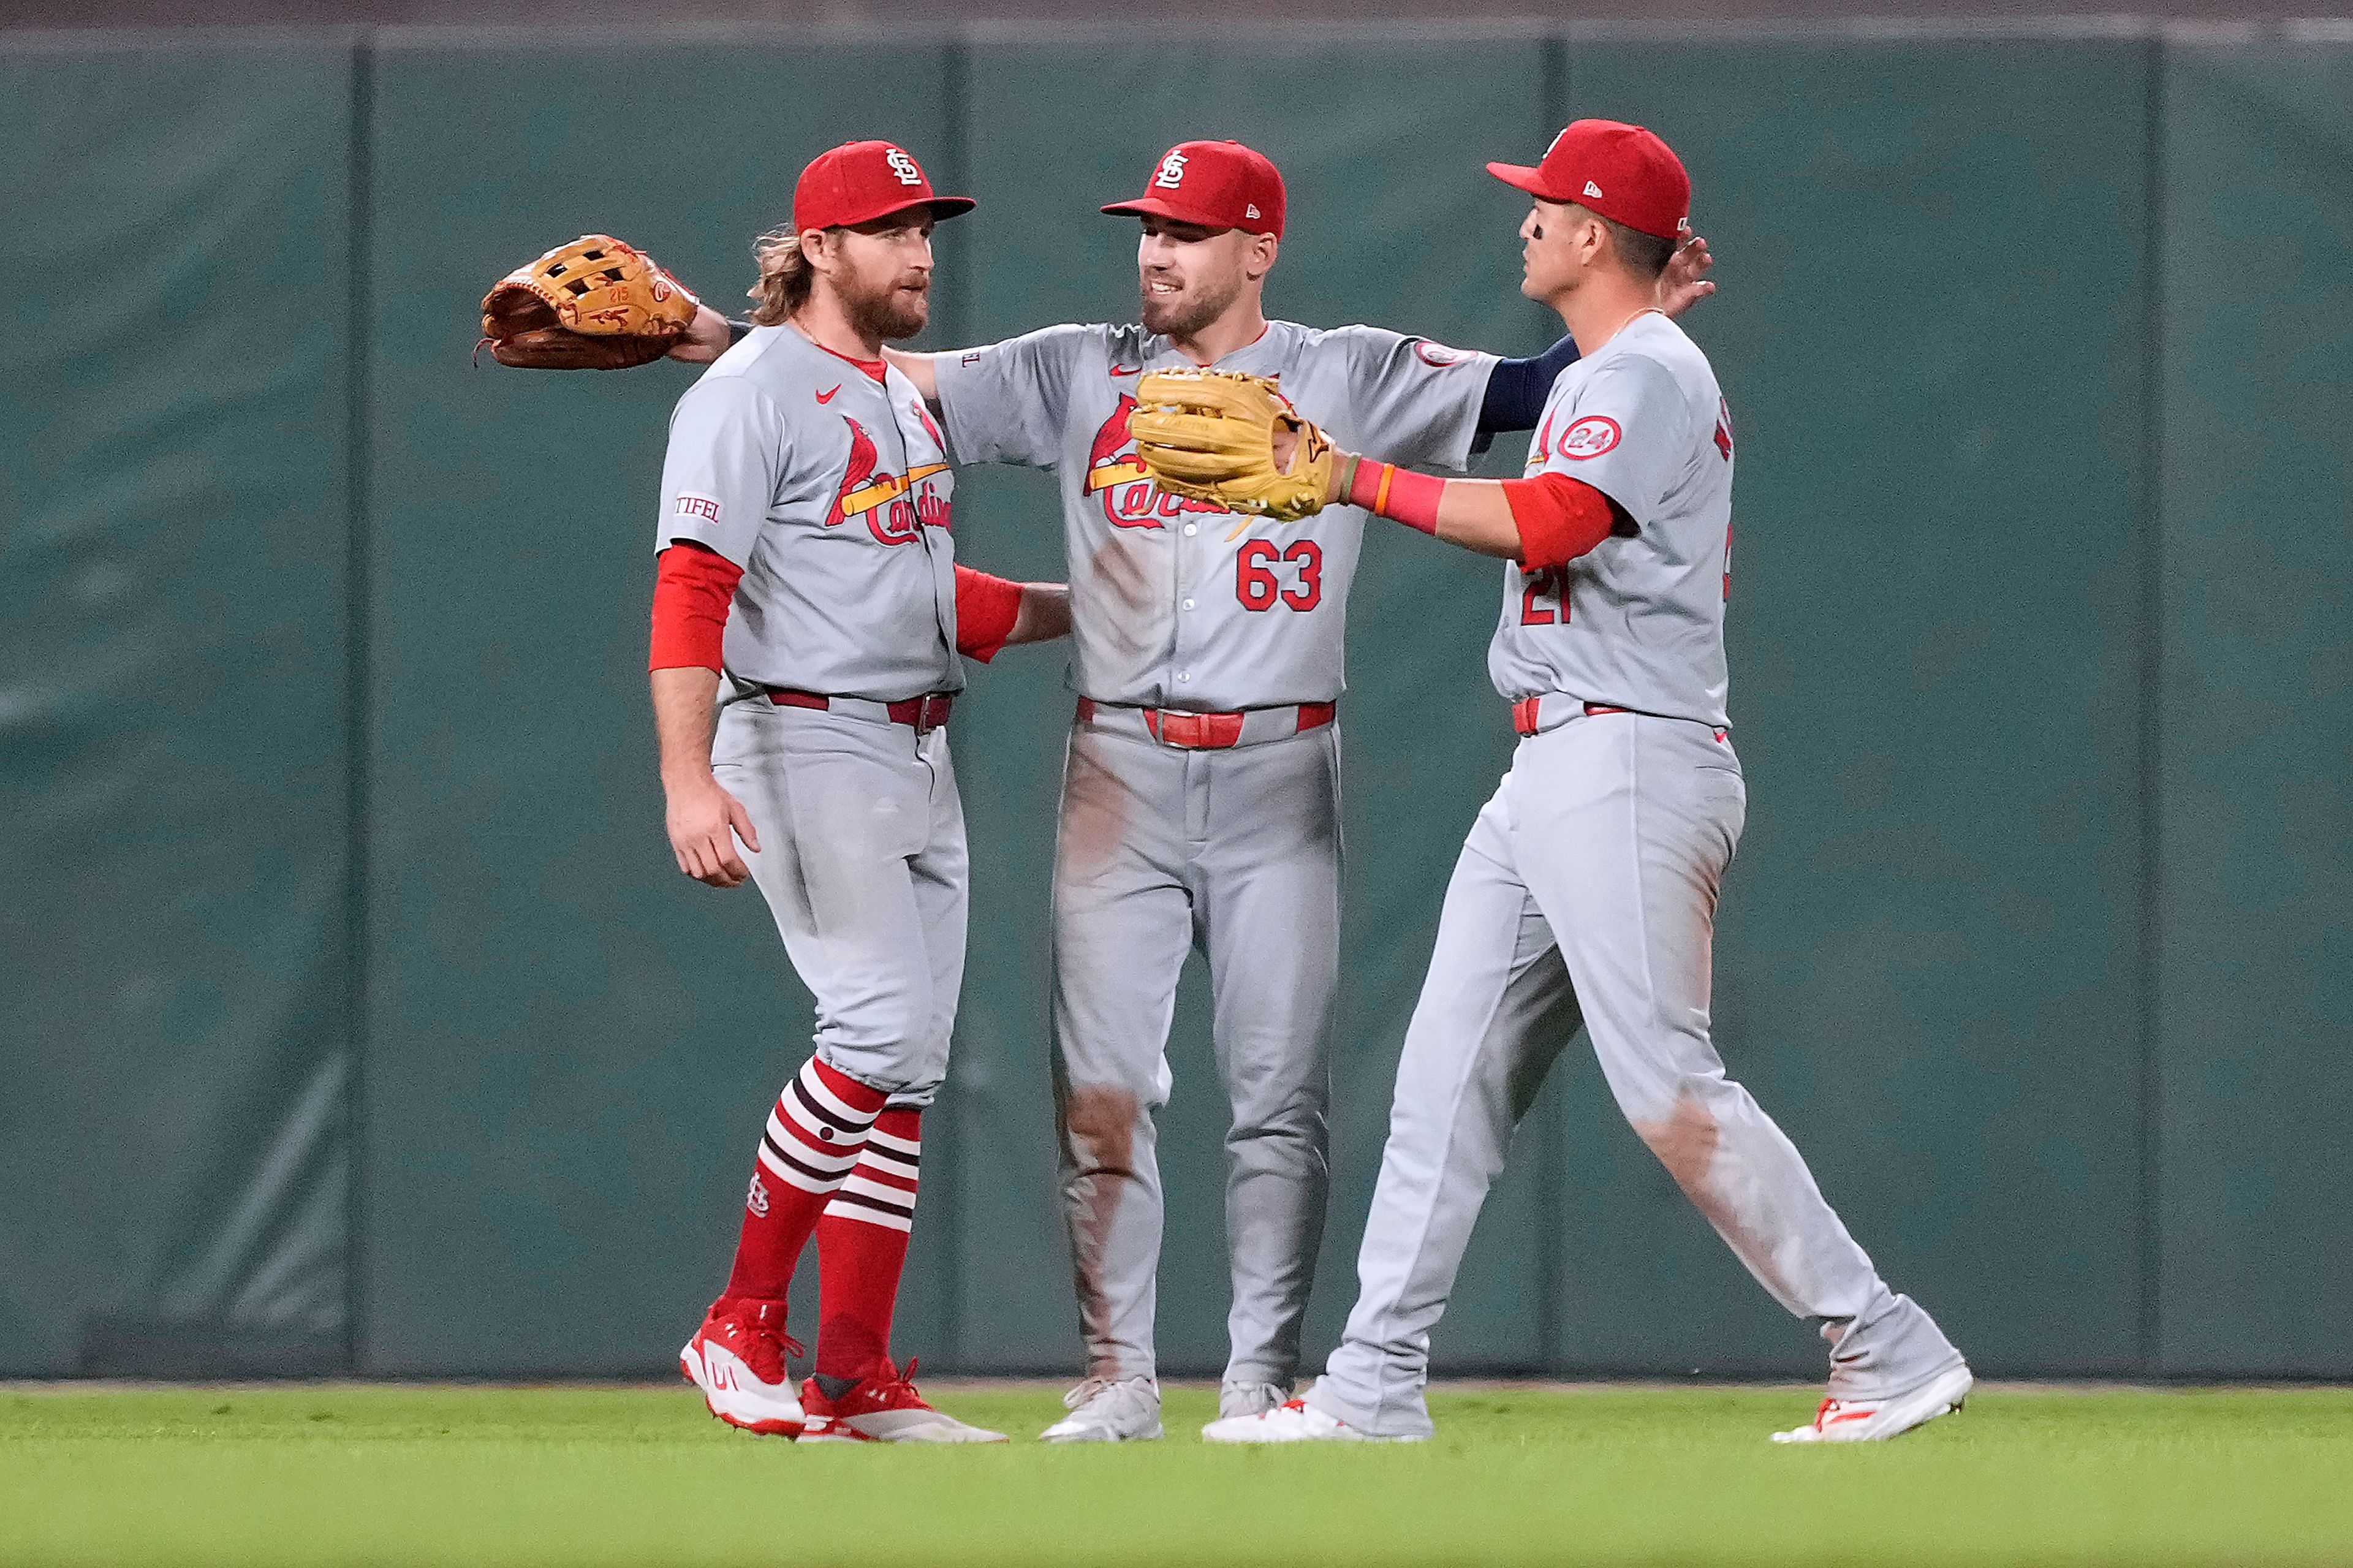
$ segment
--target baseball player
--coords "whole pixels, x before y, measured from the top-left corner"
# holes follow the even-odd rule
[[[913,384],[882,362],[881,342],[920,331],[928,315],[932,226],[975,205],[935,194],[913,157],[890,142],[861,141],[823,153],[799,176],[791,226],[763,241],[756,326],[702,375],[676,406],[662,478],[651,679],[670,838],[681,871],[718,888],[756,879],[817,1009],[816,1049],[777,1100],[759,1144],[730,1281],[681,1352],[681,1367],[723,1421],[806,1441],[1001,1442],[929,1406],[889,1355],[889,1331],[919,1186],[920,1118],[944,1077],[965,948],[966,837],[944,725],[963,679],[958,659],[1067,631],[1067,603],[1060,585],[1010,584],[956,565],[951,527],[953,480],[942,436]],[[798,1254],[817,1237],[823,1302],[815,1372],[796,1394],[786,1373],[786,1300]]]
[[[1491,173],[1535,197],[1524,224],[1525,293],[1557,309],[1583,353],[1553,386],[1521,481],[1446,481],[1334,449],[1277,405],[1253,474],[1239,474],[1231,415],[1257,390],[1214,378],[1156,377],[1140,392],[1139,455],[1164,483],[1214,492],[1229,474],[1255,505],[1293,477],[1318,501],[1351,502],[1509,563],[1488,668],[1522,737],[1510,771],[1474,824],[1448,887],[1434,953],[1400,1059],[1388,1139],[1359,1260],[1360,1296],[1324,1375],[1302,1399],[1205,1428],[1219,1442],[1423,1438],[1432,1430],[1424,1398],[1429,1340],[1512,1131],[1564,1043],[1582,1022],[1623,1113],[1752,1274],[1791,1313],[1817,1321],[1831,1350],[1830,1388],[1813,1420],[1776,1438],[1801,1442],[1888,1438],[1959,1407],[1972,1383],[1965,1361],[1923,1309],[1888,1288],[1828,1205],[1794,1146],[1724,1067],[1710,1038],[1711,934],[1718,885],[1744,823],[1745,783],[1728,733],[1724,643],[1735,445],[1731,420],[1706,358],[1656,307],[1657,279],[1688,223],[1689,181],[1674,153],[1647,130],[1585,120],[1565,129],[1535,168],[1490,163]]]
[[[1539,360],[1506,362],[1365,326],[1324,331],[1264,318],[1261,295],[1283,234],[1286,191],[1272,163],[1237,142],[1198,141],[1172,147],[1147,174],[1144,195],[1103,209],[1141,219],[1139,324],[1051,327],[981,349],[890,358],[942,413],[956,459],[1046,467],[1059,477],[1070,565],[1077,715],[1067,755],[1053,891],[1055,1089],[1061,1135],[1062,1194],[1089,1366],[1049,1441],[1115,1441],[1162,1436],[1152,1326],[1163,1215],[1152,1120],[1172,1088],[1165,1050],[1179,972],[1188,947],[1201,948],[1211,971],[1214,1048],[1232,1108],[1227,1209],[1233,1294],[1220,1414],[1251,1415],[1289,1398],[1326,1201],[1327,1028],[1339,963],[1338,733],[1345,611],[1365,514],[1346,505],[1275,526],[1160,490],[1137,462],[1127,425],[1139,377],[1163,366],[1217,364],[1277,377],[1300,405],[1358,442],[1459,469],[1482,436],[1532,426],[1552,374],[1575,355],[1567,339]],[[1671,304],[1678,310],[1710,291],[1704,245],[1685,251]],[[695,332],[710,347],[727,325],[705,310]]]

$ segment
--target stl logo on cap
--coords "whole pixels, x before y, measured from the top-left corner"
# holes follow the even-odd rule
[[[794,227],[803,230],[857,226],[917,209],[926,209],[934,220],[945,220],[973,208],[971,198],[936,195],[916,160],[901,146],[879,139],[844,143],[818,155],[802,171],[794,195]]]
[[[1153,184],[1159,187],[1176,190],[1180,186],[1187,159],[1182,152],[1172,150],[1163,158]]]

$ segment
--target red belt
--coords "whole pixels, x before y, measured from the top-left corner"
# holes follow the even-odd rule
[[[1513,706],[1514,725],[1517,733],[1523,736],[1531,736],[1538,733],[1540,708],[1543,694],[1516,700]],[[1625,708],[1588,702],[1583,704],[1583,714],[1589,716],[1629,712]]]
[[[952,694],[934,694],[884,704],[871,703],[867,706],[882,708],[891,722],[911,726],[920,734],[946,726],[954,699]],[[778,706],[818,710],[832,709],[835,700],[820,694],[771,688],[767,693],[772,703]]]
[[[1139,710],[1148,732],[1161,743],[1178,749],[1228,749],[1240,744],[1247,714],[1239,711],[1205,713],[1144,708]],[[1336,703],[1314,702],[1297,705],[1296,732],[1306,732],[1333,723],[1336,713]],[[1081,698],[1077,712],[1082,723],[1095,718],[1097,705],[1090,699]]]

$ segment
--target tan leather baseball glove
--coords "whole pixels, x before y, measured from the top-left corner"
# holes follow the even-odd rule
[[[1333,447],[1320,429],[1302,417],[1271,380],[1244,374],[1201,370],[1152,372],[1141,379],[1129,428],[1136,442],[1138,458],[1163,490],[1286,521],[1314,514],[1324,507],[1334,464]],[[1287,471],[1279,467],[1275,449],[1278,434],[1293,437],[1296,445]]]
[[[498,363],[517,368],[576,369],[628,369],[661,358],[686,333],[699,309],[699,300],[644,253],[607,235],[588,235],[548,252],[503,278],[481,300],[483,337]]]

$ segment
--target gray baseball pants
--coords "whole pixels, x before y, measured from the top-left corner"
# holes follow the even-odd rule
[[[843,1073],[891,1094],[893,1105],[928,1105],[944,1077],[965,954],[968,868],[965,823],[944,729],[918,735],[913,727],[849,712],[777,707],[757,694],[728,702],[721,710],[713,745],[713,776],[745,806],[764,847],[743,855],[771,909],[793,967],[816,998],[816,1054]]]
[[[1832,1349],[1830,1394],[1851,1400],[1902,1394],[1959,1363],[1961,1357],[1921,1307],[1889,1289],[1820,1194],[1798,1150],[1725,1068],[1709,1037],[1712,931],[1720,878],[1734,855],[1745,816],[1745,784],[1730,744],[1704,724],[1621,712],[1578,717],[1521,742],[1511,770],[1475,822],[1450,881],[1430,970],[1404,1044],[1384,1158],[1359,1258],[1360,1298],[1310,1402],[1369,1434],[1420,1436],[1432,1429],[1424,1398],[1430,1334],[1444,1310],[1477,1214],[1504,1160],[1511,1134],[1559,1052],[1581,1022],[1622,1112],[1754,1277],[1790,1313],[1820,1321]]]
[[[1301,1324],[1321,1237],[1327,1194],[1328,1026],[1337,977],[1340,868],[1337,727],[1271,734],[1223,751],[1177,749],[1151,738],[1137,709],[1084,708],[1069,742],[1054,879],[1054,1080],[1061,1143],[1061,1189],[1090,1376],[1155,1375],[1155,1290],[1164,1218],[1154,1115],[1172,1089],[1166,1048],[1180,970],[1190,947],[1206,955],[1213,994],[1213,1048],[1231,1108],[1226,1209],[1232,1286],[1228,1380],[1290,1384],[1298,1369]]]

